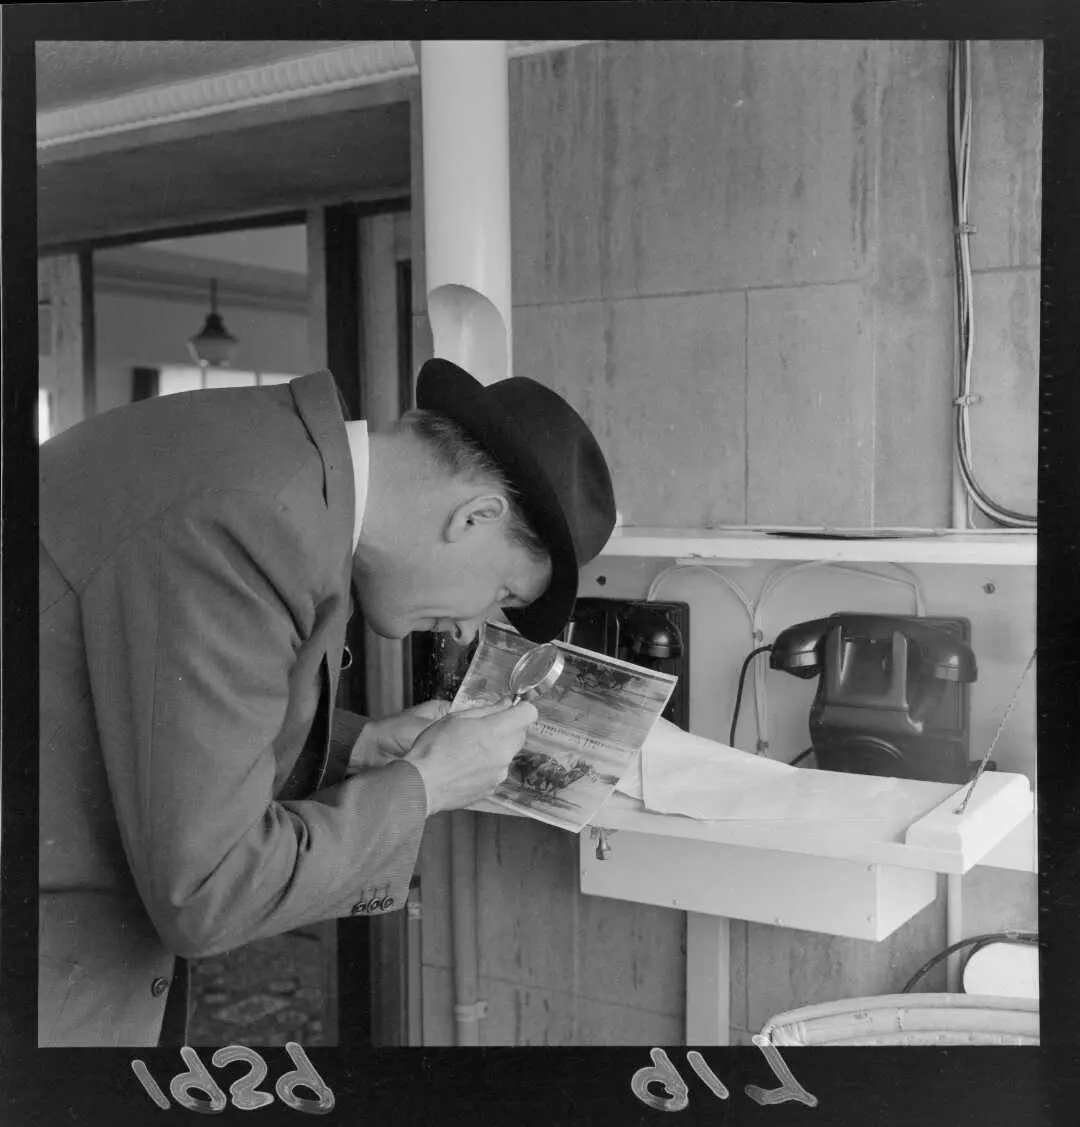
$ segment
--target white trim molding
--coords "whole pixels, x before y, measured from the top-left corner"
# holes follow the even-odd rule
[[[308,312],[308,279],[305,273],[202,258],[171,252],[156,251],[142,246],[126,246],[96,251],[94,257],[94,281],[97,291],[207,305],[209,277],[213,276],[218,284],[219,302],[222,308],[236,306],[302,315]]]
[[[37,115],[37,146],[40,153],[76,142],[127,133],[155,126],[208,117],[218,113],[290,101],[371,85],[414,75],[419,72],[410,41],[369,41],[179,82],[132,91],[114,97],[74,104]],[[513,41],[508,44],[509,57],[521,57],[580,45],[588,41]]]

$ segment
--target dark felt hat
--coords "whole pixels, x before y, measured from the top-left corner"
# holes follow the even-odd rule
[[[485,386],[451,361],[436,358],[422,365],[417,382],[417,406],[452,418],[490,454],[521,498],[525,515],[551,554],[552,576],[547,590],[529,607],[505,611],[507,619],[529,640],[542,643],[558,635],[570,617],[577,594],[579,568],[602,551],[615,525],[616,511],[610,474],[601,450],[585,422],[558,393],[527,377],[512,377]]]

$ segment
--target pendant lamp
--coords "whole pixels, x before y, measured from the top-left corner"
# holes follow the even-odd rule
[[[213,277],[210,281],[211,309],[201,330],[188,341],[188,348],[194,360],[202,367],[227,367],[239,341],[227,331],[217,310],[217,281]]]

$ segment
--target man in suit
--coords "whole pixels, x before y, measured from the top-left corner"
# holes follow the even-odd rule
[[[427,815],[470,805],[501,782],[537,713],[526,702],[449,715],[431,703],[370,721],[333,708],[353,595],[376,633],[398,639],[415,630],[449,631],[465,643],[499,610],[530,640],[556,637],[572,611],[579,567],[602,549],[615,521],[610,475],[593,435],[563,399],[534,381],[514,377],[485,388],[452,363],[434,359],[418,375],[416,412],[378,435],[347,416],[329,372],[274,387],[201,392],[141,402],[92,418],[42,446],[40,465],[40,693],[39,1044],[144,1046],[183,1038],[184,958],[210,955],[319,920],[400,909],[405,900]]]

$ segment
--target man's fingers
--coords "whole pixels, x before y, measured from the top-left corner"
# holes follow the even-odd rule
[[[510,705],[511,697],[503,697],[493,703],[478,705],[456,711],[453,715],[465,718],[478,718],[491,715],[501,711],[505,711]]]
[[[508,734],[515,731],[523,729],[536,722],[538,713],[534,705],[528,702],[522,701],[515,705],[505,708],[499,712],[491,714],[491,724],[500,734],[504,733]]]
[[[479,719],[500,714],[510,718],[510,727],[515,727],[523,723],[527,724],[536,721],[536,712],[535,707],[524,702],[511,706],[511,697],[504,697],[494,703],[476,706],[456,712],[452,715],[468,719]],[[530,709],[531,719],[521,721],[521,714],[518,710],[524,708]]]
[[[441,718],[450,711],[450,701],[433,699],[414,706],[408,711],[417,717],[433,721]]]

